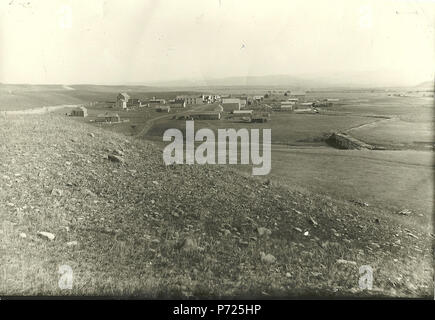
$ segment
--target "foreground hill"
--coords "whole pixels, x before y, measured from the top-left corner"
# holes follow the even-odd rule
[[[129,138],[56,115],[40,115],[0,119],[0,220],[0,255],[3,261],[0,276],[0,294],[53,295],[134,295],[145,297],[288,297],[301,295],[430,297],[433,292],[432,235],[403,227],[394,220],[379,216],[371,208],[339,201],[315,194],[292,192],[269,181],[245,177],[223,166],[164,166],[161,150],[148,142]],[[359,268],[364,265],[373,268],[373,289],[369,291],[359,289]],[[71,267],[73,277],[72,290],[60,290],[58,284],[63,264]]]

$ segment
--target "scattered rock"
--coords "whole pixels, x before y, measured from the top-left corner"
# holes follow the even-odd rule
[[[193,251],[198,250],[198,246],[196,241],[195,240],[190,238],[185,238],[181,246],[181,249],[184,251]]]
[[[39,236],[42,238],[46,239],[51,241],[55,239],[55,235],[49,232],[44,232],[44,231],[42,232],[38,231],[37,234]]]
[[[156,181],[153,181],[151,182],[155,185],[156,185],[160,184]]]
[[[69,241],[71,242],[67,242],[66,245],[69,246],[74,246],[78,245],[78,242],[76,241]]]
[[[59,189],[53,188],[51,191],[51,195],[56,196],[61,196],[63,195],[63,191]]]
[[[171,214],[175,217],[179,217],[184,215],[186,213],[180,208],[178,207],[174,209]]]
[[[379,249],[380,248],[382,247],[378,244],[374,242],[372,242],[371,245],[372,246]]]
[[[351,202],[352,202],[363,207],[368,207],[369,205],[368,203],[357,200],[351,200]]]
[[[271,264],[276,262],[276,258],[273,255],[269,254],[265,254],[264,252],[260,252],[261,260],[262,262],[269,263]]]
[[[95,197],[96,197],[96,194],[91,191],[92,190],[86,189],[82,189],[81,192],[84,196]]]
[[[258,226],[257,231],[260,236],[267,236],[271,235],[272,231],[270,229],[263,227],[259,227]]]
[[[311,216],[309,219],[309,220],[311,224],[315,227],[319,225],[318,224]]]
[[[419,239],[418,236],[417,236],[410,232],[407,232],[407,235],[413,238],[418,239]]]
[[[302,233],[303,231],[303,230],[297,227],[294,227],[295,230]]]
[[[27,238],[27,237],[26,233],[21,233],[18,235],[22,238]]]
[[[412,211],[408,209],[404,209],[400,211],[399,210],[398,214],[403,215],[409,215],[413,212]]]
[[[250,244],[246,241],[241,240],[240,239],[239,244],[244,246],[248,246]]]
[[[108,158],[109,160],[113,162],[124,163],[124,159],[119,156],[110,154],[109,153]]]
[[[172,211],[172,216],[177,217],[179,217],[179,215],[177,211]]]
[[[88,137],[89,136],[93,138],[96,136],[92,133],[88,133]]]
[[[122,156],[124,156],[125,155],[123,151],[118,149],[117,149],[113,151],[113,155]]]
[[[353,265],[355,266],[358,264],[354,261],[351,261],[342,259],[338,259],[336,262],[336,263],[341,264]]]

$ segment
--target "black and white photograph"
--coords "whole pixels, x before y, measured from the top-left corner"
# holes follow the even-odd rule
[[[0,0],[0,300],[14,298],[179,300],[187,302],[167,311],[172,315],[197,316],[255,315],[264,310],[261,300],[332,299],[434,299],[434,158],[435,1],[423,0],[124,0]],[[245,299],[260,303],[189,307],[189,301]]]

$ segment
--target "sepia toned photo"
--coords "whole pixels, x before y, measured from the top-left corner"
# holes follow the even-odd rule
[[[434,152],[435,2],[420,0],[318,0],[239,0],[94,0],[0,0],[0,297],[118,298],[203,300],[208,299],[434,299],[433,204]],[[197,309],[181,305],[169,311],[174,315],[194,315],[257,314],[265,306],[251,305]]]

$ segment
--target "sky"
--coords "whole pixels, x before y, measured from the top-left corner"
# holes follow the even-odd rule
[[[372,1],[344,0],[316,1],[302,0],[107,0],[0,0],[0,83],[117,84],[139,83],[149,84],[173,80],[201,80],[238,76],[286,75],[324,77],[340,74],[376,74],[377,79],[386,84],[417,84],[434,78],[435,64],[435,2],[427,0],[376,0]]]

